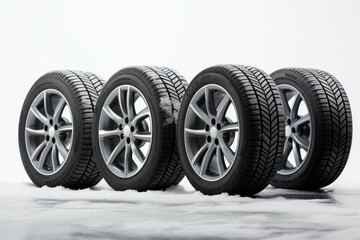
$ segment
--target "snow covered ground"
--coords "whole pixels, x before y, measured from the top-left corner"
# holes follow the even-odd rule
[[[207,196],[195,191],[187,184],[178,186],[164,192],[158,191],[151,191],[140,193],[135,191],[115,192],[103,182],[93,189],[74,191],[62,188],[37,188],[30,183],[0,183],[0,239],[156,239],[269,239],[307,239],[311,238],[330,239],[360,239],[360,189],[354,190],[335,187],[316,192],[308,192],[281,190],[269,187],[254,198],[242,198],[238,196],[229,196],[225,194],[214,196]]]

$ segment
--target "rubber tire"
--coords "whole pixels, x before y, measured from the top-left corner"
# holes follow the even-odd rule
[[[30,90],[24,102],[20,116],[18,136],[20,153],[24,167],[28,175],[35,185],[39,187],[46,186],[52,187],[61,186],[72,189],[82,189],[94,186],[102,179],[100,172],[96,165],[93,154],[91,136],[93,120],[93,113],[98,96],[105,82],[99,77],[91,73],[86,73],[79,71],[54,71],[46,74],[37,80]],[[24,135],[25,135],[25,123],[28,112],[31,105],[36,96],[42,91],[49,88],[54,88],[63,94],[69,103],[72,112],[73,120],[73,146],[70,151],[68,158],[64,166],[54,175],[48,176],[40,174],[32,165],[26,151]]]
[[[93,143],[101,172],[105,180],[113,189],[121,191],[131,189],[140,191],[153,190],[162,190],[180,182],[184,176],[180,159],[178,154],[176,141],[177,119],[180,103],[186,90],[187,84],[186,80],[180,75],[171,69],[160,67],[136,66],[122,69],[113,75],[106,84],[98,101],[95,112],[95,122],[93,134]],[[135,175],[129,178],[122,178],[118,177],[111,172],[106,165],[101,153],[98,141],[98,124],[103,105],[107,97],[114,89],[123,84],[127,84],[132,85],[139,89],[147,100],[152,116],[152,144],[148,154],[148,158],[142,169]]]
[[[284,175],[276,174],[271,183],[274,187],[283,188],[305,190],[312,190],[324,187],[332,183],[339,177],[347,162],[350,151],[352,139],[352,118],[350,106],[346,93],[339,81],[330,74],[320,70],[299,68],[287,68],[273,72],[271,76],[277,85],[285,83],[294,87],[301,92],[308,104],[311,120],[314,124],[312,138],[313,143],[310,149],[306,160],[298,171],[289,175]]]
[[[187,177],[194,188],[205,194],[212,195],[226,192],[230,194],[239,194],[242,196],[251,196],[263,190],[270,182],[277,170],[283,148],[284,136],[284,121],[283,110],[280,96],[275,84],[267,74],[260,70],[252,67],[229,65],[218,65],[204,70],[196,76],[190,84],[184,98],[180,109],[178,139],[179,150],[185,172]],[[235,104],[240,124],[239,147],[234,164],[227,174],[219,180],[215,181],[207,181],[198,176],[192,167],[186,153],[184,141],[184,127],[185,117],[190,101],[193,96],[199,89],[208,84],[216,84],[224,88],[231,96]]]

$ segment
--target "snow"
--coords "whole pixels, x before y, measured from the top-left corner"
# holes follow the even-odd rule
[[[60,187],[54,188],[43,187],[39,189],[29,182],[16,183],[0,183],[0,239],[140,239],[264,239],[306,239],[310,238],[331,239],[358,239],[360,235],[360,189],[353,188],[349,189],[337,186],[314,192],[308,192],[276,189],[269,187],[253,198],[242,198],[238,196],[229,196],[225,194],[213,196],[206,196],[194,190],[186,183],[172,188],[166,191],[151,191],[139,193],[135,191],[115,192],[103,182],[93,189],[74,191]]]

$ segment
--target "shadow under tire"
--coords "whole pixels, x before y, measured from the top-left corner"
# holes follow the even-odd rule
[[[168,68],[160,67],[136,66],[122,69],[113,75],[105,85],[96,107],[95,116],[95,122],[93,134],[93,143],[102,175],[109,185],[116,190],[123,190],[132,189],[140,191],[165,189],[180,182],[184,175],[176,144],[177,119],[180,103],[185,93],[187,82],[180,74]]]
[[[287,130],[284,150],[280,167],[277,173],[271,183],[274,187],[283,188],[307,190],[319,189],[328,185],[335,181],[341,174],[347,162],[350,151],[352,139],[352,118],[350,104],[344,89],[340,83],[335,77],[328,73],[317,69],[293,68],[286,68],[273,72],[271,76],[277,85],[281,94],[284,107],[285,117],[285,122]]]
[[[277,170],[283,148],[284,134],[284,120],[281,100],[275,84],[267,74],[260,70],[252,67],[235,65],[218,65],[204,70],[191,81],[182,103],[179,116],[178,142],[179,150],[185,172],[187,177],[194,188],[205,194],[211,195],[226,192],[230,194],[239,194],[243,196],[251,196],[263,190],[270,182]]]
[[[33,85],[25,99],[20,116],[18,138],[21,157],[25,169],[28,175],[35,185],[40,187],[45,185],[51,187],[62,186],[73,189],[82,189],[94,186],[102,179],[100,172],[97,167],[94,158],[91,137],[94,110],[98,96],[105,82],[99,77],[91,73],[86,73],[79,71],[69,71],[65,70],[50,72],[44,75]]]

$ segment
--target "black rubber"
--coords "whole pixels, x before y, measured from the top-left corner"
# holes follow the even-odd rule
[[[97,99],[105,82],[99,77],[91,73],[86,73],[79,71],[66,71],[56,71],[50,72],[42,76],[31,88],[24,102],[19,123],[19,146],[23,164],[28,175],[35,184],[40,187],[46,185],[50,187],[61,186],[73,189],[82,189],[94,186],[102,179],[100,172],[97,167],[94,158],[91,137],[93,121],[93,115]],[[72,110],[73,122],[73,144],[67,160],[64,166],[54,175],[48,176],[41,174],[35,170],[30,162],[26,151],[24,138],[26,117],[31,104],[36,96],[42,91],[49,88],[53,88],[61,92],[66,98]]]
[[[243,196],[253,195],[264,189],[270,182],[277,170],[283,148],[284,134],[284,119],[281,99],[275,84],[267,74],[260,70],[252,67],[233,65],[218,65],[204,70],[195,77],[190,83],[182,103],[179,117],[178,144],[180,154],[185,172],[187,177],[194,188],[205,194],[211,195],[226,192],[230,194],[239,194]],[[235,103],[235,107],[239,115],[240,127],[240,136],[239,147],[234,164],[227,174],[219,180],[215,181],[207,181],[197,175],[192,168],[186,153],[184,141],[184,126],[185,116],[192,97],[200,88],[209,84],[215,84],[220,86],[226,90],[231,96]]]
[[[352,116],[349,101],[343,88],[339,81],[330,74],[320,70],[299,68],[287,68],[273,72],[271,76],[277,85],[282,84],[287,84],[292,86],[301,92],[307,102],[312,123],[314,124],[312,138],[313,144],[311,144],[306,160],[299,170],[292,174],[288,175],[282,175],[278,173],[271,182],[272,185],[279,188],[302,189],[316,189],[324,187],[332,183],[339,177],[347,162],[350,151],[352,139]]]
[[[172,91],[168,93],[170,93],[170,97],[174,103],[173,113],[174,117],[174,122],[176,126],[176,130],[177,132],[178,115],[180,110],[180,106],[188,86],[188,83],[184,77],[176,71],[172,69],[164,67],[159,67],[167,76],[173,85],[174,89],[176,93]],[[175,139],[175,143],[173,148],[172,159],[170,162],[172,171],[169,175],[169,179],[165,180],[164,188],[170,187],[170,186],[179,184],[185,176],[185,173],[182,166],[180,157],[178,151],[177,142]],[[167,82],[166,78],[163,79]],[[176,138],[176,132],[175,135]]]
[[[105,86],[97,104],[95,114],[95,122],[94,129],[98,129],[98,122],[103,105],[108,95],[116,88],[121,85],[126,84],[132,85],[140,90],[148,102],[152,117],[152,143],[146,163],[143,167],[137,174],[130,178],[121,178],[112,173],[106,165],[101,155],[98,140],[98,131],[93,130],[93,141],[101,172],[108,184],[116,190],[123,190],[132,189],[140,191],[151,190],[161,190],[180,182],[184,176],[180,158],[178,154],[176,142],[177,119],[180,103],[184,95],[187,86],[187,82],[182,76],[171,69],[160,67],[137,66],[122,69],[113,75],[109,80]]]

